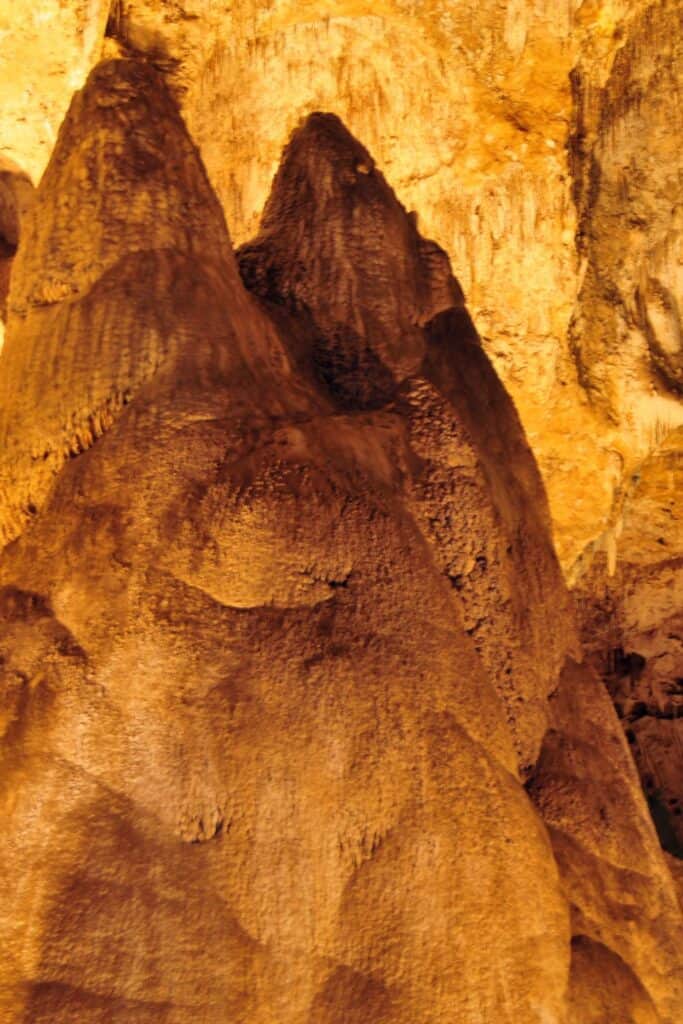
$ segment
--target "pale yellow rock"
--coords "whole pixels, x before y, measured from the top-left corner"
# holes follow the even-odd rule
[[[58,130],[74,91],[80,88],[99,54],[110,5],[109,0],[42,0],[0,0],[0,157],[15,162],[36,184],[46,165],[57,137]]]

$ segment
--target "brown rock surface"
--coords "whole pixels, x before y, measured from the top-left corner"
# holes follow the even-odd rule
[[[412,455],[403,416],[389,405],[373,412],[341,406],[306,366],[307,321],[271,323],[234,274],[221,215],[215,206],[214,231],[226,254],[220,289],[210,247],[194,261],[191,309],[168,294],[163,311],[180,342],[155,355],[158,362],[96,442],[56,470],[56,482],[21,537],[6,548],[0,568],[3,625],[2,872],[15,880],[2,907],[4,1016],[11,1022],[249,1020],[407,1020],[561,1019],[568,966],[567,916],[545,832],[515,776],[517,763],[503,708],[461,620],[460,604],[410,513],[404,490]],[[132,87],[148,111],[150,140],[179,129],[157,75],[131,62],[99,68],[75,103],[46,179],[84,154],[104,103],[115,124],[127,116]],[[199,161],[186,143],[184,162],[159,190],[158,221],[134,235],[140,244],[172,232],[175,190],[204,187]],[[101,276],[109,278],[119,316],[142,304],[129,275],[111,277],[107,234],[94,231]],[[122,370],[100,327],[82,360],[83,374],[106,382]],[[64,197],[41,188],[35,211],[49,222]],[[40,284],[25,272],[13,280],[13,309]],[[107,196],[121,164],[91,164]],[[148,143],[143,126],[124,143],[123,164]],[[21,343],[25,320],[12,319],[3,359]],[[68,318],[59,341],[66,354],[76,348]],[[24,372],[28,391],[44,370],[36,360]],[[53,319],[34,340],[52,344]],[[72,293],[55,298],[60,306],[84,301]],[[404,216],[384,185],[397,225]],[[157,317],[158,292],[149,292],[150,316]],[[88,281],[88,299],[102,278]]]
[[[443,250],[422,238],[366,152],[333,116],[315,115],[293,136],[255,240],[239,252],[240,279],[220,207],[159,73],[134,60],[100,65],[74,102],[25,227],[12,278],[7,342],[0,359],[4,440],[2,520],[8,543],[0,561],[2,708],[0,865],[9,897],[0,908],[0,1009],[10,1024],[123,1021],[375,1022],[606,1024],[618,1019],[676,1024],[683,1013],[680,906],[614,712],[591,672],[566,661],[576,649],[572,616],[552,549],[543,487],[511,402],[484,355]],[[147,29],[135,37],[171,72],[173,51]],[[529,772],[535,811],[518,779]]]
[[[629,1024],[656,1024],[660,1020],[650,998],[636,977],[624,962],[599,943],[593,942],[584,936],[580,936],[572,941],[572,970],[569,997],[569,1019],[584,1024],[612,1024],[616,1021],[623,1021]]]
[[[577,100],[577,129],[573,140],[576,165],[576,193],[579,218],[578,248],[584,267],[578,305],[579,316],[573,330],[580,372],[595,402],[603,405],[625,433],[649,445],[682,420],[681,325],[678,306],[682,286],[683,196],[677,141],[683,119],[683,44],[680,31],[680,6],[676,0],[658,0],[641,6],[636,5],[600,88],[580,62],[573,79]],[[653,436],[638,439],[638,431]]]
[[[419,210],[425,229],[452,257],[486,349],[516,403],[548,490],[558,555],[572,584],[588,569],[596,551],[614,551],[623,493],[634,469],[683,418],[677,378],[680,355],[680,227],[682,204],[677,141],[681,112],[681,53],[678,0],[569,0],[485,2],[322,0],[245,0],[229,5],[217,0],[118,0],[108,5],[92,0],[4,0],[0,0],[0,72],[0,149],[37,178],[47,160],[71,91],[100,53],[119,49],[154,61],[172,85],[236,238],[243,243],[254,231],[285,141],[302,116],[319,109],[335,111],[372,148],[405,206]]]
[[[663,845],[669,852],[683,857],[683,671],[683,581],[681,556],[649,565],[623,563],[614,577],[592,578],[587,587],[590,599],[584,598],[585,642],[594,663],[603,676],[624,726]]]
[[[569,572],[588,545],[603,545],[622,471],[622,449],[632,446],[590,405],[578,378],[568,334],[580,281],[581,264],[574,242],[577,220],[572,190],[574,169],[565,154],[576,111],[568,75],[580,62],[583,79],[599,88],[645,0],[597,4],[575,0],[458,2],[398,0],[335,0],[331,3],[258,0],[118,0],[110,5],[107,37],[99,48],[143,55],[161,68],[176,94],[237,241],[243,242],[254,233],[283,145],[302,116],[319,109],[334,111],[372,149],[407,208],[419,210],[422,226],[452,256],[485,346],[515,401],[539,462],[548,490],[561,562]],[[4,0],[11,7],[6,39],[25,67],[36,66],[30,88],[10,65],[0,96],[7,119],[0,124],[0,144],[36,177],[46,161],[67,102],[70,69],[77,86],[85,61],[93,58],[92,33],[102,32],[102,4],[52,0]]]
[[[122,79],[105,63],[93,73],[102,85],[78,95],[60,132],[60,144],[41,183],[37,203],[24,219],[24,243],[14,265],[8,320],[10,341],[0,356],[0,434],[4,444],[0,459],[0,481],[3,491],[0,534],[5,541],[16,533],[24,519],[40,506],[64,460],[90,446],[163,360],[187,345],[202,289],[226,290],[238,280],[222,215],[175,107],[162,89],[151,100],[143,87],[149,73],[143,68]],[[201,252],[204,274],[199,278],[194,268]]]
[[[683,856],[683,537],[680,504],[683,464],[681,444],[683,433],[680,428],[663,437],[655,452],[636,467],[622,497],[619,537],[615,539],[613,576],[599,559],[580,588],[585,646],[606,682],[625,727],[663,845],[678,856]]]
[[[570,988],[570,1021],[606,1024],[614,1019],[642,1020],[678,1019],[683,993],[683,973],[680,961],[681,918],[677,890],[656,838],[636,770],[614,710],[597,676],[589,668],[569,662],[564,670],[557,693],[550,703],[550,724],[535,771],[528,788],[547,825],[572,915],[572,980]],[[603,982],[596,986],[597,978],[604,972]]]
[[[534,763],[546,725],[546,698],[553,689],[568,649],[576,650],[567,598],[549,542],[549,519],[543,487],[514,408],[483,352],[444,252],[434,243],[423,240],[365,151],[333,115],[312,115],[289,143],[267,204],[258,237],[237,253],[247,286],[267,300],[309,317],[314,367],[344,409],[383,407],[402,418],[410,448],[408,500],[417,521],[434,547],[434,558],[463,603],[464,623],[504,701],[523,770]]]
[[[680,228],[683,206],[675,125],[681,124],[682,60],[677,0],[618,0],[610,4],[523,0],[464,3],[338,0],[333,4],[249,0],[226,9],[223,3],[189,0],[179,3],[121,0],[110,30],[120,44],[159,63],[174,86],[236,238],[241,242],[254,231],[284,142],[301,116],[318,109],[334,110],[372,149],[407,208],[419,210],[423,229],[450,253],[487,351],[513,397],[541,467],[550,500],[558,554],[571,581],[584,571],[594,552],[612,545],[620,494],[633,468],[655,448],[660,430],[683,422],[683,405],[662,377],[663,360],[672,365],[679,359]]]
[[[4,322],[7,316],[7,299],[12,266],[21,233],[21,226],[33,202],[34,190],[29,178],[17,168],[11,165],[8,161],[4,161],[4,166],[0,162],[0,350],[2,349],[4,334]]]
[[[301,118],[316,110],[332,110],[371,148],[406,207],[419,211],[421,228],[451,255],[487,350],[515,400],[547,480],[561,557],[570,566],[586,544],[602,533],[612,508],[614,455],[601,442],[601,429],[584,400],[566,338],[576,296],[578,263],[572,246],[576,223],[565,149],[573,112],[569,76],[580,38],[572,33],[575,3],[485,0],[477,5],[428,0],[418,6],[405,0],[272,3],[252,0],[226,8],[214,0],[184,0],[179,4],[121,0],[112,33],[125,50],[146,55],[163,67],[177,94],[237,241],[244,241],[254,233],[284,143]],[[579,482],[593,494],[578,515],[573,507],[580,498]]]

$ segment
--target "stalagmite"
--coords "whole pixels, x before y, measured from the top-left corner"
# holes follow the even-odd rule
[[[0,1021],[4,1024],[495,1024],[679,1024],[683,1017],[683,538],[679,508],[683,444],[680,289],[681,187],[677,156],[683,58],[676,0],[427,4],[310,2],[0,0],[0,864]]]
[[[410,441],[411,414],[428,436],[431,406],[458,421],[458,407],[439,395],[405,415],[398,395],[407,370],[376,358],[378,379],[396,378],[370,409],[338,397],[334,367],[321,377],[307,347],[316,337],[308,316],[268,315],[241,287],[218,206],[197,195],[206,179],[156,74],[125,60],[102,66],[75,101],[39,194],[10,301],[13,312],[4,359],[13,359],[47,268],[58,266],[53,233],[37,234],[81,189],[102,213],[89,237],[100,245],[80,262],[75,249],[69,303],[93,302],[89,347],[65,325],[51,386],[56,397],[43,423],[60,437],[74,415],[57,420],[82,377],[102,388],[83,409],[91,432],[61,467],[22,536],[7,548],[1,565],[5,731],[3,747],[3,872],[19,877],[2,909],[4,1011],[12,1020],[197,1019],[249,1018],[348,1020],[376,1005],[376,1020],[512,1017],[521,1021],[561,1015],[568,968],[568,919],[547,837],[516,777],[516,759],[504,707],[462,623],[462,607],[411,511],[407,489],[420,457]],[[386,219],[406,241],[394,258],[421,278],[427,315],[457,302],[451,344],[457,347],[464,310],[443,256],[427,251],[386,185],[378,181]],[[107,206],[120,170],[143,156],[156,216],[134,224],[132,257]],[[157,269],[179,207],[203,210],[202,236],[188,217],[187,248],[206,242],[189,269],[192,305],[183,304],[182,280]],[[153,327],[161,317],[174,346],[154,348],[144,333],[127,363],[111,340],[146,311]],[[89,160],[89,139],[107,145],[97,118],[128,126],[131,107],[157,115],[119,138],[116,162]],[[54,345],[54,318],[43,320],[39,308],[24,385],[35,402],[42,371],[41,348]],[[111,384],[129,400],[98,426],[92,418]],[[440,340],[407,320],[396,325],[423,355]],[[176,133],[177,145],[162,178],[153,141]],[[359,234],[354,258],[371,270],[378,240]],[[362,213],[367,174],[350,184],[341,176],[348,201]],[[153,287],[142,294],[122,268],[151,266]],[[107,318],[98,318],[96,271],[108,279]],[[46,186],[65,167],[72,169],[72,194]],[[27,429],[19,407],[11,421],[15,438]],[[312,175],[311,189],[338,187]]]

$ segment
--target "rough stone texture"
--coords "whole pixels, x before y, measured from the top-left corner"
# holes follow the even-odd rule
[[[656,1024],[660,1020],[647,993],[625,963],[599,943],[593,942],[584,936],[580,936],[572,941],[572,971],[569,995],[569,1016],[571,1021],[579,1021],[583,1024],[612,1024],[616,1021],[632,1024]]]
[[[682,1013],[679,904],[613,710],[592,676],[569,661],[556,700],[545,708],[552,668],[574,645],[571,617],[550,543],[542,487],[512,406],[481,349],[443,252],[420,237],[363,148],[332,118],[313,118],[298,133],[285,156],[258,238],[239,255],[243,275],[260,297],[249,296],[239,277],[222,215],[160,78],[151,68],[125,60],[101,66],[73,105],[20,244],[3,363],[20,369],[28,405],[8,389],[14,412],[4,420],[20,467],[10,483],[11,524],[27,490],[36,510],[0,558],[2,873],[0,1015],[11,1024],[225,1021],[344,1024],[348,1022],[570,1024],[608,1022],[585,943],[598,944],[616,1011],[676,1024]],[[68,249],[77,191],[88,214],[88,254]],[[517,776],[544,740],[529,787],[553,840]],[[132,165],[140,170],[126,217],[116,198]],[[28,457],[38,435],[56,453],[39,472]],[[96,412],[108,400],[109,416],[84,435],[79,416]],[[531,643],[538,659],[533,680],[522,679],[522,657]],[[42,382],[47,415],[33,424]],[[300,196],[298,220],[288,200]]]
[[[663,846],[678,857],[683,857],[683,619],[680,609],[683,605],[683,562],[680,556],[649,566],[623,564],[614,577],[608,577],[604,570],[588,579],[582,603],[584,642],[594,664],[603,677],[624,725]]]
[[[679,1014],[683,977],[678,959],[681,930],[678,893],[658,843],[628,746],[608,697],[597,676],[587,667],[568,662],[555,696],[551,701],[550,724],[529,790],[547,825],[572,914],[573,947],[570,1004],[576,1014],[570,1021],[606,1024],[618,1020],[658,1020],[655,1010],[665,1019],[675,1020]],[[603,969],[606,975],[602,983],[596,986],[596,981]]]
[[[111,0],[1,0],[0,6],[0,157],[20,166],[33,182],[37,183],[47,163],[56,140],[58,130],[75,90],[81,87],[100,51]]]
[[[422,239],[367,153],[333,116],[315,114],[297,131],[286,149],[256,240],[238,251],[238,260],[246,284],[263,298],[310,319],[311,357],[318,374],[343,407],[368,409],[382,406],[403,417],[413,458],[408,498],[414,514],[435,548],[435,559],[463,603],[464,624],[505,702],[523,770],[534,764],[546,725],[546,701],[569,649],[576,650],[568,604],[548,538],[550,523],[542,484],[512,404],[485,358],[444,252],[434,243]]]
[[[680,247],[681,197],[676,124],[681,120],[681,53],[678,0],[519,0],[472,2],[435,0],[333,0],[243,0],[230,6],[218,0],[116,0],[110,4],[48,1],[6,0],[8,52],[18,54],[3,78],[0,146],[35,177],[45,163],[70,92],[95,54],[118,49],[153,60],[172,85],[238,242],[254,233],[283,144],[302,116],[319,109],[334,111],[371,147],[406,207],[419,210],[425,233],[439,242],[452,258],[486,349],[512,395],[540,466],[549,496],[558,555],[571,582],[587,571],[596,552],[617,549],[622,496],[634,469],[657,448],[664,434],[683,421],[680,393]]]
[[[599,558],[579,589],[584,645],[606,682],[626,730],[664,847],[679,857],[683,855],[683,533],[679,498],[683,481],[682,430],[670,431],[661,441],[656,452],[641,463],[633,473],[623,496],[620,537],[616,540],[619,556],[611,567]]]
[[[601,431],[583,398],[566,339],[576,293],[578,268],[573,247],[575,214],[564,146],[570,129],[572,99],[568,78],[576,48],[570,29],[574,4],[552,0],[542,5],[526,0],[505,5],[487,0],[473,12],[470,4],[392,0],[379,4],[342,0],[326,7],[315,3],[239,3],[226,12],[223,3],[187,0],[180,5],[123,0],[110,30],[123,47],[161,63],[181,98],[182,108],[238,242],[254,232],[284,143],[302,116],[317,110],[335,111],[372,150],[407,208],[419,211],[422,230],[449,251],[485,345],[511,391],[546,475],[562,559],[571,564],[583,547],[603,530],[612,502],[611,455],[599,445]],[[578,494],[577,473],[592,487],[593,499],[580,518],[572,510]]]
[[[680,32],[680,5],[674,0],[658,0],[643,7],[631,21],[601,89],[586,76],[580,64],[573,79],[577,100],[574,146],[576,192],[579,217],[578,245],[583,267],[579,307],[581,320],[573,326],[580,371],[596,403],[601,403],[626,431],[659,434],[646,439],[651,444],[683,419],[683,407],[675,399],[682,393],[680,298],[683,282],[683,197],[677,136],[683,113],[683,45]]]
[[[20,237],[22,221],[25,217],[33,201],[34,189],[28,177],[17,168],[4,161],[4,165],[0,167],[0,235],[5,243],[16,250]]]
[[[681,119],[681,57],[678,0],[605,4],[485,0],[484,4],[389,1],[380,5],[341,0],[328,8],[319,4],[247,2],[226,11],[223,4],[196,0],[176,4],[122,0],[109,29],[122,45],[161,63],[180,96],[184,112],[238,241],[253,233],[284,141],[301,115],[317,109],[333,110],[371,147],[406,206],[419,210],[424,230],[449,252],[486,348],[515,401],[541,467],[549,494],[558,553],[571,581],[580,576],[596,552],[613,544],[621,493],[635,465],[658,446],[662,430],[683,421],[683,406],[662,377],[663,358],[673,366],[679,358],[680,228],[683,206],[674,124]]]
[[[143,86],[149,73],[143,68],[122,79],[105,63],[93,73],[102,85],[76,97],[60,133],[60,143],[38,190],[39,200],[23,220],[24,243],[14,263],[8,317],[10,342],[0,355],[0,487],[1,491],[0,538],[9,540],[42,502],[64,460],[90,446],[162,361],[188,343],[194,312],[211,273],[214,289],[226,291],[238,278],[220,210],[174,105],[163,91],[150,100]],[[205,273],[200,280],[193,269],[201,251]]]
[[[683,662],[683,535],[680,507],[683,461],[680,300],[682,283],[683,189],[677,143],[682,116],[683,55],[679,3],[662,0],[639,7],[633,4],[619,48],[596,79],[595,53],[590,50],[575,71],[576,123],[572,141],[573,172],[579,220],[577,245],[581,260],[581,289],[571,335],[580,375],[593,402],[614,424],[615,447],[621,461],[621,481],[615,492],[610,528],[583,561],[588,566],[596,548],[606,549],[580,584],[584,639],[621,715],[662,843],[672,853],[683,857]]]
[[[170,80],[238,242],[254,233],[284,143],[302,116],[320,109],[336,112],[371,147],[406,206],[420,211],[423,226],[451,255],[485,346],[514,397],[546,479],[561,559],[569,570],[589,543],[600,542],[608,523],[621,466],[601,416],[593,413],[581,388],[568,343],[568,327],[576,299],[579,263],[574,247],[576,216],[565,149],[572,123],[573,102],[568,77],[584,38],[599,39],[610,54],[626,12],[611,4],[608,15],[589,4],[563,0],[466,3],[337,0],[330,4],[249,0],[230,5],[214,0],[116,0],[110,7],[104,52],[117,48],[152,59]],[[103,24],[100,6],[42,0],[43,34],[35,41],[40,17],[25,0],[3,0],[12,9],[7,38],[29,66],[27,40],[43,60],[29,92],[21,75],[8,74],[4,83],[9,120],[0,127],[16,160],[28,169],[44,166],[65,105],[69,85],[63,69],[70,64],[77,80],[90,47],[83,45]],[[12,125],[21,118],[27,131],[17,132]]]
[[[61,468],[54,487],[24,535],[7,547],[0,569],[3,627],[3,873],[18,878],[2,908],[4,1013],[10,1021],[212,1020],[287,1021],[409,1020],[558,1019],[562,1012],[569,953],[566,911],[547,837],[516,777],[515,754],[503,707],[462,624],[460,604],[408,509],[403,483],[414,460],[402,415],[385,403],[373,413],[334,399],[334,374],[325,386],[305,365],[306,322],[272,325],[233,272],[219,291],[210,248],[196,256],[191,310],[166,297],[166,314],[179,337],[98,440]],[[76,165],[108,197],[127,161],[179,127],[157,75],[130,62],[101,67],[75,102],[44,184],[62,167]],[[198,159],[187,143],[183,163],[169,163],[154,221],[135,235],[140,243],[173,233],[174,195],[205,187]],[[127,116],[133,86],[152,123],[126,135],[120,163],[87,164],[88,139],[108,140],[99,120],[104,102],[115,128]],[[120,365],[99,328],[82,373],[118,380]],[[41,188],[35,210],[48,224],[68,195]],[[142,305],[125,275],[111,284],[119,312]],[[23,273],[13,280],[12,303],[18,305],[42,283]],[[384,185],[383,203],[409,239],[413,228]],[[11,320],[5,355],[22,341],[23,320]],[[221,213],[214,203],[213,231],[230,253]],[[106,244],[97,249],[101,277],[111,277]],[[37,360],[25,371],[27,388],[44,373]],[[66,320],[60,347],[68,353],[75,340]],[[52,319],[35,341],[52,344]]]

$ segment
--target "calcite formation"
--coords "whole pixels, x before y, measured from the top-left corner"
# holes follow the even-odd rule
[[[681,1016],[677,962],[681,931],[681,906],[669,867],[663,859],[642,795],[627,743],[615,721],[613,707],[597,679],[587,667],[567,662],[550,705],[551,721],[529,790],[547,825],[571,912],[573,936],[568,1020],[572,1022],[653,1021]]]
[[[577,53],[571,29],[574,3],[485,0],[475,11],[466,3],[337,0],[331,4],[250,0],[226,8],[221,2],[190,0],[177,4],[121,0],[109,34],[125,52],[146,54],[163,68],[176,93],[238,243],[253,235],[285,142],[301,117],[317,110],[334,111],[372,150],[404,204],[419,214],[424,231],[446,249],[453,260],[486,347],[512,393],[545,473],[562,558],[570,567],[587,544],[602,534],[609,517],[614,485],[609,445],[600,444],[602,431],[583,396],[568,344],[568,328],[576,298],[578,265],[573,244],[576,216],[565,150],[573,113],[569,73]],[[591,486],[593,499],[578,517],[572,507],[580,493],[577,482]]]
[[[111,5],[109,0],[4,0],[0,5],[0,107],[3,113],[0,129],[0,159],[16,164],[35,184],[45,168],[56,140],[58,130],[74,91],[80,87],[99,55]]]
[[[663,435],[683,422],[679,392],[672,385],[680,376],[680,225],[682,204],[677,141],[681,116],[681,55],[678,0],[523,0],[468,2],[368,0],[244,0],[231,5],[218,0],[6,1],[0,4],[0,29],[3,33],[0,149],[37,180],[47,160],[70,95],[96,57],[116,49],[153,61],[173,88],[238,243],[254,233],[282,147],[301,117],[319,109],[334,111],[371,148],[406,207],[418,210],[426,232],[444,247],[454,261],[485,347],[512,395],[539,463],[550,500],[557,551],[572,583],[588,570],[596,552],[618,550],[622,497],[638,464],[655,452]]]
[[[405,422],[413,462],[409,500],[413,514],[432,543],[437,562],[462,600],[464,623],[504,701],[516,738],[522,771],[535,762],[546,725],[546,702],[568,650],[575,650],[569,606],[549,541],[549,519],[543,487],[514,409],[486,359],[443,250],[420,237],[413,222],[398,205],[367,150],[357,143],[334,116],[316,114],[296,133],[285,152],[256,239],[237,251],[241,272],[250,290],[294,315],[303,310],[310,326],[312,362],[344,408],[393,408]]]
[[[1,484],[0,536],[6,542],[37,509],[63,461],[90,446],[164,359],[186,346],[188,333],[194,331],[195,305],[207,305],[202,293],[213,272],[215,291],[225,290],[226,282],[237,277],[220,209],[173,103],[163,92],[155,100],[166,107],[155,112],[135,76],[107,78],[111,67],[105,64],[93,74],[103,79],[98,87],[78,95],[60,132],[60,143],[38,190],[45,199],[24,221],[24,242],[14,264],[8,307],[8,329],[14,340],[3,352],[0,380]],[[194,269],[201,252],[205,273],[200,279]]]
[[[256,236],[234,255],[222,211],[161,72],[137,57],[100,64],[71,105],[45,176],[25,217],[11,278],[6,344],[0,356],[4,552],[0,558],[2,876],[0,1014],[9,1024],[241,1022],[607,1024],[617,1020],[677,1024],[683,1013],[680,904],[619,721],[598,677],[581,658],[570,601],[552,545],[546,496],[520,421],[480,342],[443,249],[423,237],[366,150],[333,113],[304,119],[288,143]]]

